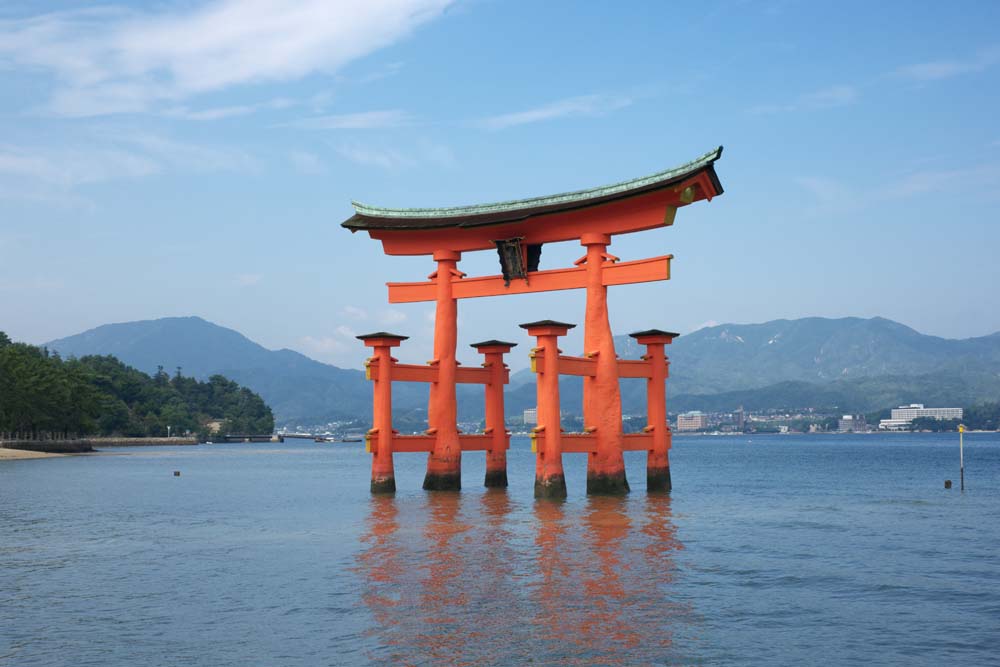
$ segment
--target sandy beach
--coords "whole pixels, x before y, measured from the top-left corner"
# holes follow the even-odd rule
[[[49,453],[21,450],[14,449],[0,448],[0,461],[5,460],[12,460],[35,459],[61,457],[68,456],[68,454],[63,454]]]

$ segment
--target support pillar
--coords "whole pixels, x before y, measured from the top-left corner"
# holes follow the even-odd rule
[[[584,354],[596,359],[596,376],[583,378],[583,406],[584,426],[596,436],[596,450],[588,455],[587,494],[623,495],[629,492],[622,451],[623,447],[622,415],[617,358],[610,325],[607,304],[607,289],[603,281],[603,269],[618,259],[607,253],[610,235],[597,233],[582,234],[581,243],[587,250],[586,256],[577,262],[586,262],[586,306],[584,336]]]
[[[536,472],[534,494],[536,498],[565,498],[567,493],[562,462],[561,421],[559,386],[559,360],[558,337],[565,335],[575,325],[547,320],[519,325],[527,330],[529,335],[536,337],[537,345],[533,353],[541,352],[542,367],[538,367],[533,359],[533,369],[537,375],[537,410],[538,424],[533,432],[543,434],[543,444],[536,453]]]
[[[465,275],[457,270],[457,263],[462,253],[448,250],[434,251],[433,257],[437,264],[437,271],[430,276],[436,283],[436,301],[434,347],[434,358],[430,363],[439,366],[438,381],[431,383],[428,408],[428,433],[435,436],[434,446],[428,457],[427,470],[423,486],[424,490],[459,490],[461,486],[461,452],[457,424],[457,401],[456,392],[457,302],[452,293],[452,277]]]
[[[399,345],[408,337],[382,332],[357,336],[368,347],[373,348],[373,356],[366,361],[366,372],[373,381],[373,427],[366,435],[367,448],[373,454],[370,491],[374,494],[394,493],[396,489],[395,484],[392,445],[393,436],[392,417],[392,368],[395,360],[391,357],[391,348]],[[377,373],[373,374],[367,372],[372,365],[377,367]]]
[[[672,437],[667,418],[665,382],[669,374],[669,363],[665,354],[665,345],[670,343],[678,334],[654,329],[630,334],[639,343],[645,346],[647,351],[643,358],[650,364],[650,376],[647,380],[647,425],[644,431],[652,433],[653,444],[647,455],[647,492],[652,493],[668,492],[672,489],[669,461],[669,453]]]
[[[491,447],[486,452],[485,487],[508,487],[506,452],[509,446],[509,435],[506,429],[504,417],[504,386],[506,382],[506,367],[503,358],[517,344],[495,340],[489,340],[471,345],[486,357],[483,366],[490,371],[490,381],[485,386],[485,434],[491,436]]]

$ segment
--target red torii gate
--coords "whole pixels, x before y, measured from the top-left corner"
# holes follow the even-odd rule
[[[723,151],[720,147],[684,165],[638,179],[587,190],[517,201],[439,209],[388,209],[353,203],[356,213],[342,225],[352,231],[367,231],[389,255],[430,255],[438,266],[425,282],[388,283],[390,303],[435,301],[434,359],[425,366],[398,365],[388,351],[407,337],[381,332],[360,337],[376,354],[365,364],[375,384],[374,427],[367,438],[373,455],[372,492],[393,491],[392,451],[429,451],[425,490],[459,490],[462,450],[484,449],[490,452],[495,482],[500,479],[499,462],[510,442],[503,421],[503,356],[514,344],[487,340],[487,373],[470,373],[456,364],[458,299],[581,288],[586,290],[583,358],[559,356],[555,341],[573,326],[551,321],[521,325],[539,339],[532,364],[538,375],[539,423],[533,435],[538,457],[535,496],[566,496],[561,460],[562,451],[588,452],[587,493],[624,494],[629,490],[622,453],[626,449],[648,449],[647,481],[649,490],[670,490],[668,451],[670,445],[663,386],[668,366],[662,349],[676,334],[655,330],[634,334],[648,349],[643,361],[619,361],[615,352],[607,306],[607,286],[669,279],[671,255],[623,262],[606,251],[612,236],[672,225],[678,208],[724,192],[713,167]],[[391,430],[391,381],[429,381],[428,430],[425,436],[399,436]],[[460,382],[485,383],[488,416],[492,399],[494,420],[487,419],[488,435],[460,435],[457,425],[456,384]],[[625,437],[622,430],[619,377],[647,377],[649,421],[645,434]],[[559,427],[558,373],[583,375],[585,435],[562,435]],[[578,239],[587,251],[571,268],[538,270],[542,244]],[[470,278],[456,268],[463,252],[497,249],[502,275]]]

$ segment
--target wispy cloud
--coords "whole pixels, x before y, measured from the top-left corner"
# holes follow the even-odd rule
[[[278,98],[261,103],[199,109],[193,109],[183,106],[169,108],[161,113],[166,117],[194,121],[211,121],[248,115],[264,110],[271,110],[284,109],[295,105],[295,101],[285,98]]]
[[[860,98],[860,93],[855,86],[843,84],[829,86],[818,90],[802,94],[787,103],[758,105],[749,109],[750,113],[759,114],[768,114],[819,110],[846,106],[854,103]]]
[[[914,172],[886,185],[881,191],[881,197],[902,198],[944,192],[962,192],[971,193],[976,191],[995,192],[1000,191],[1000,164],[985,164],[954,169],[926,170]]]
[[[406,169],[424,165],[431,165],[446,169],[456,168],[458,160],[449,146],[421,139],[404,148],[394,146],[374,145],[357,142],[343,142],[331,144],[332,149],[343,158],[360,165],[388,170]]]
[[[355,346],[348,343],[342,337],[332,336],[304,336],[299,339],[300,346],[308,355],[320,358],[331,359],[342,353],[355,350]]]
[[[0,65],[49,72],[55,80],[47,110],[64,116],[87,116],[121,112],[141,112],[233,86],[294,80],[316,73],[332,73],[350,62],[401,39],[422,24],[439,17],[452,0],[372,0],[362,3],[345,0],[300,0],[294,4],[277,0],[214,0],[157,11],[100,8],[42,14],[27,18],[0,21]]]
[[[378,319],[379,323],[385,325],[393,325],[401,323],[407,320],[407,315],[400,311],[393,309],[387,309],[379,312]]]
[[[366,320],[368,317],[368,313],[366,309],[351,305],[347,305],[342,309],[342,313],[349,318],[356,320]]]
[[[629,106],[634,102],[631,97],[620,95],[602,95],[595,94],[564,99],[541,106],[521,111],[493,116],[482,119],[477,124],[489,130],[498,130],[521,125],[552,120],[559,118],[581,116],[601,116]]]
[[[117,180],[135,179],[162,173],[171,169],[202,172],[233,171],[245,171],[255,168],[256,163],[250,156],[239,151],[189,144],[158,135],[146,133],[117,133],[97,143],[55,147],[39,146],[0,145],[0,174],[63,187],[71,187]]]
[[[380,129],[404,126],[411,123],[411,118],[406,112],[399,110],[378,110],[354,113],[326,115],[300,119],[281,124],[281,126],[305,129],[326,130],[357,129]]]
[[[797,177],[792,179],[814,198],[802,210],[803,214],[809,217],[837,215],[896,200],[957,193],[964,197],[979,195],[995,198],[1000,189],[1000,164],[984,164],[937,169],[917,169],[903,175],[886,175],[874,183],[849,184],[836,180],[820,177]]]
[[[335,328],[335,333],[342,337],[347,338],[354,338],[358,335],[356,331],[352,328],[346,325],[340,325]]]
[[[946,79],[969,73],[979,72],[1000,63],[1000,47],[994,47],[979,52],[976,56],[964,60],[946,59],[912,64],[899,67],[893,72],[896,76],[918,82],[926,82]]]
[[[356,79],[358,83],[370,83],[394,76],[402,70],[403,66],[403,62],[393,62],[387,64]]]

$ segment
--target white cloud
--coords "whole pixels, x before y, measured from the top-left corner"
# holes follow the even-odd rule
[[[248,155],[241,152],[180,142],[158,135],[143,133],[132,134],[116,132],[109,134],[98,143],[94,143],[55,147],[0,145],[0,174],[66,187],[70,187],[117,180],[136,179],[162,173],[170,169],[203,172],[228,171],[246,171],[256,168],[256,162]]]
[[[379,312],[378,321],[384,325],[393,325],[401,323],[407,320],[407,315],[400,311],[393,309],[387,309]]]
[[[859,96],[857,89],[849,85],[835,85],[803,95],[800,99],[799,104],[802,108],[809,109],[819,109],[843,106],[856,102]]]
[[[790,102],[783,104],[758,105],[749,109],[750,113],[759,114],[770,114],[775,113],[818,110],[846,106],[854,103],[859,99],[860,94],[856,87],[844,84],[838,84],[800,95]]]
[[[587,95],[560,100],[546,105],[522,111],[498,115],[483,119],[477,124],[491,130],[501,130],[509,127],[573,116],[600,116],[630,106],[633,102],[632,97],[609,95]]]
[[[343,314],[348,317],[355,320],[366,320],[368,317],[368,313],[365,309],[350,305],[346,305],[342,310]]]
[[[184,106],[168,108],[161,114],[166,117],[194,121],[210,121],[252,114],[265,109],[284,109],[295,105],[295,101],[284,98],[277,98],[263,103],[210,108],[194,110]]]
[[[282,124],[282,126],[306,129],[328,130],[335,129],[378,129],[399,127],[410,123],[410,117],[406,112],[399,110],[379,110],[363,112],[327,115],[300,119]]]
[[[402,70],[403,66],[403,62],[391,62],[367,74],[357,78],[358,83],[370,83],[390,77],[394,76]]]
[[[417,140],[414,145],[402,150],[396,147],[368,145],[357,142],[341,142],[332,146],[334,151],[347,160],[368,167],[376,167],[387,170],[403,169],[428,164],[444,168],[455,168],[459,163],[451,147],[425,140]]]
[[[335,328],[335,333],[343,337],[348,338],[354,338],[358,335],[356,331],[350,327],[345,325],[340,325]]]
[[[50,72],[56,82],[47,108],[58,115],[81,116],[153,110],[156,106],[239,85],[295,80],[317,73],[332,73],[350,62],[401,39],[422,24],[441,15],[452,0],[371,0],[361,3],[348,0],[301,0],[291,3],[280,0],[213,0],[157,12],[119,9],[91,9],[43,14],[28,18],[0,21],[0,65]]]
[[[17,146],[0,146],[0,173],[65,187],[96,183],[120,178],[131,179],[158,173],[162,170],[162,165],[152,158],[129,151],[112,148],[41,148]]]
[[[1000,188],[1000,165],[988,164],[948,170],[927,170],[915,172],[887,185],[879,191],[879,196],[891,198],[903,198],[941,192],[956,193],[965,196],[978,192],[996,193]]]
[[[329,357],[349,350],[349,346],[342,340],[338,338],[329,336],[304,336],[299,341],[301,346],[311,354],[319,356]]]
[[[1000,48],[982,50],[977,56],[964,60],[942,60],[911,64],[900,67],[895,70],[894,74],[899,77],[919,82],[924,82],[947,79],[963,74],[982,71],[1000,62]]]
[[[135,147],[163,163],[175,167],[204,172],[227,171],[253,171],[258,167],[257,162],[249,155],[241,151],[201,145],[177,141],[161,135],[146,133],[117,133],[113,136],[122,143]]]

